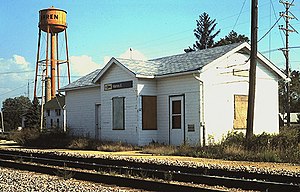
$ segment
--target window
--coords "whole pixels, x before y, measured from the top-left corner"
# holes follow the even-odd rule
[[[142,129],[145,130],[157,130],[157,97],[155,96],[142,96]]]
[[[51,119],[50,122],[50,126],[53,127],[53,119]]]
[[[50,117],[50,110],[48,110],[46,112],[48,117],[49,115]]]
[[[55,109],[56,116],[60,116],[61,114],[61,109]]]
[[[182,116],[181,111],[181,100],[176,100],[172,101],[172,129],[181,129],[181,114]]]
[[[123,97],[115,97],[112,99],[113,117],[113,130],[124,130],[125,128],[125,119],[124,104],[125,98]]]
[[[60,127],[59,124],[59,119],[57,119],[57,122],[56,127]]]
[[[248,100],[248,96],[246,95],[234,95],[234,121],[233,128],[236,129],[245,129],[247,125],[247,116]]]

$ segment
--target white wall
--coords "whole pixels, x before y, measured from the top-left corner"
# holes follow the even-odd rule
[[[67,121],[67,128],[69,128],[71,134],[79,136],[86,136],[91,138],[95,138],[95,105],[101,101],[100,96],[100,89],[98,86],[93,88],[88,88],[69,91],[66,91],[66,99]]]
[[[139,141],[139,145],[146,145],[152,142],[153,141],[157,142],[158,140],[157,138],[158,130],[142,130],[142,96],[156,96],[157,92],[157,84],[156,79],[138,79],[137,89],[138,91],[138,127]]]
[[[127,71],[120,67],[114,64],[112,64],[110,68],[106,72],[101,79],[101,139],[103,140],[116,141],[120,141],[134,144],[138,144],[138,127],[137,120],[138,122],[137,109],[137,91],[136,78]],[[112,97],[125,97],[125,130],[112,130]],[[129,81],[133,79],[133,88],[128,88],[104,91],[104,84],[111,83],[121,82],[125,81]]]
[[[61,113],[60,116],[57,116],[55,110],[56,109],[47,109],[50,110],[50,115],[49,117],[46,109],[44,113],[46,124],[46,128],[51,128],[53,127],[63,128],[64,122],[64,116],[65,110],[61,109]],[[53,123],[52,127],[51,126],[51,118],[53,122]],[[59,119],[59,124],[57,124],[57,119]]]
[[[199,92],[200,86],[199,81],[196,80],[192,74],[188,75],[157,79],[157,101],[158,109],[157,107],[158,113],[158,138],[157,138],[159,142],[169,144],[169,96],[180,95],[185,94],[185,141],[190,144],[195,145],[200,142],[200,125],[199,121],[200,113],[200,97]],[[187,128],[189,124],[195,124],[195,132],[188,132]]]
[[[247,75],[243,77],[233,75],[233,69],[249,69],[249,59],[248,61],[249,56],[239,53],[235,53],[224,60],[220,62],[205,68],[203,73],[200,74],[200,77],[204,82],[205,121],[206,129],[206,138],[210,135],[214,137],[215,141],[218,141],[230,131],[233,131],[234,107],[234,94],[243,95],[248,95],[248,80],[249,78],[247,72],[241,73],[239,75]],[[257,78],[254,124],[254,134],[265,132],[273,133],[279,131],[278,122],[278,97],[277,78],[261,64],[257,64]]]

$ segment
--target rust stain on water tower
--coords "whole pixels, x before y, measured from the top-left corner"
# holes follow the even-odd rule
[[[37,97],[37,91],[38,77],[42,76],[41,82],[45,82],[45,79],[51,79],[47,83],[46,89],[44,92],[42,87],[42,99],[44,97],[43,94],[45,92],[46,94],[46,102],[51,99],[55,97],[57,91],[60,87],[60,65],[67,64],[68,72],[68,79],[70,84],[70,71],[68,51],[67,34],[67,21],[66,23],[67,12],[64,10],[56,8],[52,6],[52,7],[45,9],[39,10],[39,21],[38,25],[39,29],[38,46],[37,58],[36,67],[35,84],[34,89],[34,97]],[[65,60],[59,58],[59,54],[58,43],[59,43],[58,38],[60,32],[64,32],[65,45],[66,49],[66,56]],[[41,32],[45,32],[47,34],[46,39],[46,45],[45,54],[43,54],[46,58],[42,59],[40,58],[41,46]]]
[[[66,11],[52,7],[51,8],[45,9],[39,11],[39,28],[45,32],[47,32],[49,26],[49,28],[50,32],[57,33],[59,33],[65,30],[67,27],[66,19],[67,13]]]

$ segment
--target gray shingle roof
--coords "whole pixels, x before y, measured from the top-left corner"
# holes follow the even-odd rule
[[[65,96],[63,95],[56,95],[56,97],[47,102],[46,102],[44,106],[45,110],[50,109],[60,109],[64,107],[65,103]]]
[[[198,70],[207,64],[208,64],[217,59],[231,50],[242,44],[243,43],[234,43],[236,44],[231,44],[203,50],[199,50],[192,52],[186,53],[170,56],[144,61],[128,59],[123,59],[117,58],[117,60],[136,75],[144,75],[149,76],[147,75],[159,76],[178,73]]]
[[[193,71],[198,70],[232,50],[243,43],[236,43],[202,50],[170,56],[154,59],[146,61],[129,59],[117,58],[120,63],[136,75],[153,76],[159,76],[178,73]],[[77,80],[62,88],[62,90],[85,87],[90,86],[94,86],[93,80],[98,74],[102,70],[98,69],[87,75]]]
[[[60,89],[63,90],[77,88],[85,87],[89,86],[93,86],[96,85],[92,82],[93,80],[101,70],[102,69],[98,69],[86,75],[71,83]]]
[[[243,43],[236,43],[234,44],[226,45],[208,49],[200,50],[192,52],[177,55],[159,58],[157,59],[149,60],[159,64],[159,69],[157,75],[156,73],[157,76],[169,74],[185,72],[198,70],[227,53],[231,50]]]

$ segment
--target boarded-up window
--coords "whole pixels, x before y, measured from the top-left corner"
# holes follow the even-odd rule
[[[125,98],[123,97],[115,97],[112,99],[113,117],[113,129],[116,130],[121,130],[125,129],[125,123],[124,102]]]
[[[172,129],[181,129],[181,114],[182,116],[181,111],[181,100],[174,100],[176,101],[172,101]]]
[[[234,129],[245,129],[247,125],[247,112],[248,100],[248,96],[246,95],[234,95],[234,126],[233,124]]]
[[[157,97],[155,96],[142,96],[142,126],[143,130],[156,130],[157,128]]]

